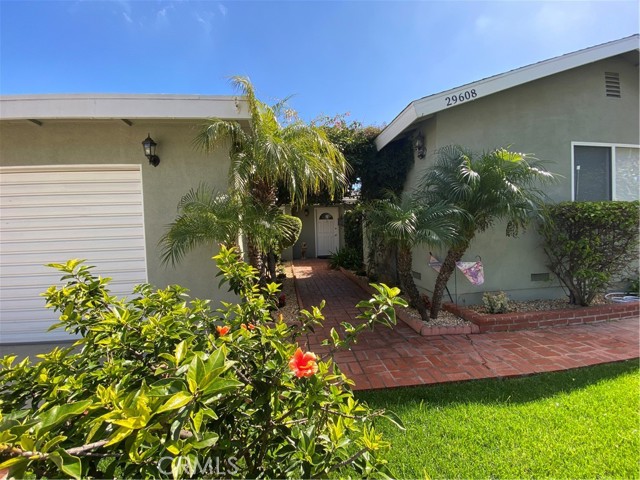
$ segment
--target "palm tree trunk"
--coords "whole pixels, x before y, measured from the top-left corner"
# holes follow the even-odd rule
[[[460,244],[448,250],[445,260],[444,260],[439,272],[435,283],[431,306],[430,317],[432,319],[436,319],[440,310],[441,310],[443,296],[447,283],[456,267],[456,262],[460,261],[469,246],[470,240],[465,240]]]
[[[420,294],[414,281],[412,274],[412,255],[411,248],[398,247],[398,251],[397,262],[398,274],[400,278],[400,282],[403,290],[409,298],[411,306],[419,312],[424,321],[429,321],[428,312],[425,303]]]
[[[269,278],[267,279],[271,282],[275,282],[277,275],[276,269],[277,261],[276,255],[273,251],[269,251],[267,255],[267,269]]]
[[[262,254],[251,237],[247,237],[247,248],[249,260],[249,264],[255,268],[258,272],[258,276],[259,275],[261,279],[263,275],[264,265]]]

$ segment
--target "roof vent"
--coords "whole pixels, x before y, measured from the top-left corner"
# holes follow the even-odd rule
[[[605,72],[605,88],[607,97],[621,98],[621,93],[619,73],[611,72]]]

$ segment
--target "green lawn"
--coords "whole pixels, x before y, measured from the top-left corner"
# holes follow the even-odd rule
[[[376,408],[383,407],[394,411],[401,417],[407,428],[404,433],[388,422],[379,422],[378,427],[393,446],[387,457],[394,478],[603,478],[639,478],[640,444],[640,375],[638,360],[556,373],[506,380],[488,380],[361,393],[357,396]]]

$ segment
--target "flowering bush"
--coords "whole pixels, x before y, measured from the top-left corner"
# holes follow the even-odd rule
[[[384,475],[386,470],[378,452],[388,446],[374,429],[373,418],[391,414],[372,410],[352,397],[349,380],[328,357],[319,357],[296,346],[296,339],[323,320],[320,306],[302,312],[294,326],[271,318],[277,284],[259,286],[255,270],[239,260],[235,249],[223,249],[216,259],[222,275],[242,301],[225,304],[213,314],[206,300],[187,301],[184,289],[175,285],[159,291],[148,285],[137,286],[133,299],[117,299],[107,291],[108,279],[97,278],[77,259],[56,267],[64,273],[65,286],[50,288],[45,294],[48,306],[61,313],[58,326],[81,336],[74,348],[54,349],[36,364],[10,356],[0,360],[0,471],[11,476],[124,478],[171,477],[254,478],[325,477],[349,464],[362,476]],[[372,300],[360,303],[362,325],[345,325],[345,334],[331,333],[330,346],[348,346],[362,328],[395,322],[393,309],[398,291],[382,285]]]

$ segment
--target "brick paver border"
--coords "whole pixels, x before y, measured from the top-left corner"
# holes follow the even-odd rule
[[[356,390],[398,387],[487,378],[500,378],[555,371],[639,358],[639,319],[632,311],[629,317],[611,321],[564,326],[552,326],[545,329],[479,333],[472,335],[439,335],[424,337],[400,321],[393,329],[377,328],[370,332],[365,332],[351,350],[337,352],[333,358],[354,381]],[[305,348],[318,353],[326,352],[326,347],[319,345],[333,327],[339,330],[341,321],[357,322],[358,310],[353,306],[369,295],[339,271],[329,270],[327,261],[315,260],[295,261],[293,267],[297,294],[305,307],[320,304],[321,300],[326,300],[324,325],[306,338]]]

